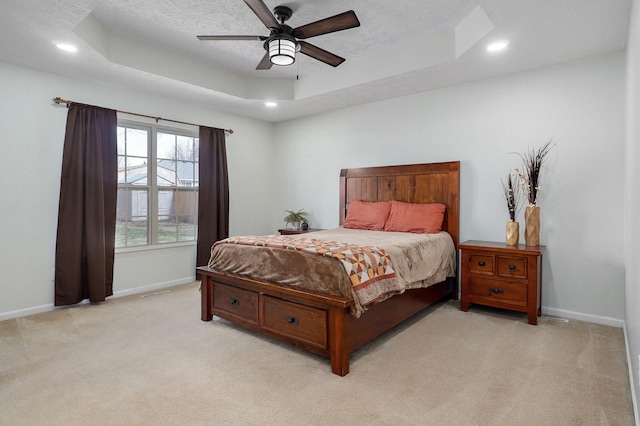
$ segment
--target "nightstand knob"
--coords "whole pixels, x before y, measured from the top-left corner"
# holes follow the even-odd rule
[[[516,269],[516,265],[511,264],[507,267],[511,270],[515,270]]]
[[[484,267],[482,266],[486,266],[486,263],[484,261],[480,261],[479,260],[478,265]]]
[[[495,288],[490,288],[489,291],[490,293],[499,294],[504,294],[504,290],[503,289]]]

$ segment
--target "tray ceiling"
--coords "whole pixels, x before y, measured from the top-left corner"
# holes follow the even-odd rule
[[[401,96],[622,49],[626,46],[631,0],[604,1],[600,0],[418,0],[399,2],[375,0],[300,0],[293,2],[265,0],[266,6],[286,5],[295,11],[288,24],[294,27],[353,9],[361,22],[360,27],[312,38],[307,41],[345,58],[346,62],[335,68],[299,54],[294,65],[258,71],[254,68],[265,53],[260,41],[201,41],[195,38],[200,34],[268,35],[268,31],[242,0],[28,0],[0,2],[0,60],[79,78],[128,87],[198,103],[213,108],[268,121],[280,121],[333,109]],[[511,41],[505,52],[487,53],[486,44],[499,38]],[[73,55],[54,48],[56,42],[74,43],[80,49]],[[264,108],[265,100],[278,101],[278,108]]]

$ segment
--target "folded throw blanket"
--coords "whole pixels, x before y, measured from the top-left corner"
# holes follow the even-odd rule
[[[340,261],[347,275],[362,306],[368,307],[398,292],[403,292],[403,287],[397,282],[391,259],[384,249],[372,246],[361,246],[333,241],[287,236],[248,236],[232,237],[216,242],[214,246],[221,244],[234,244],[285,249],[331,257]]]

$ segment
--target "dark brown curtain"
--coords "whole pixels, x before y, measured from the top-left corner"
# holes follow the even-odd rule
[[[106,297],[112,295],[117,189],[117,120],[116,111],[81,104],[71,103],[68,112],[63,157],[55,261],[55,305],[71,305],[87,298],[92,302],[104,301]]]
[[[210,256],[211,247],[214,242],[229,237],[229,197],[227,164],[225,130],[201,126],[199,132],[199,187],[198,230],[196,266],[207,266]]]

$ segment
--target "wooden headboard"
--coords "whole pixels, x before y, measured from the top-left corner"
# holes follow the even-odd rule
[[[360,168],[342,169],[340,176],[340,203],[339,224],[343,224],[351,201],[358,200],[373,202],[394,200],[415,203],[442,203],[447,206],[442,228],[450,234],[457,250],[459,230],[459,175],[460,161],[451,162]]]

